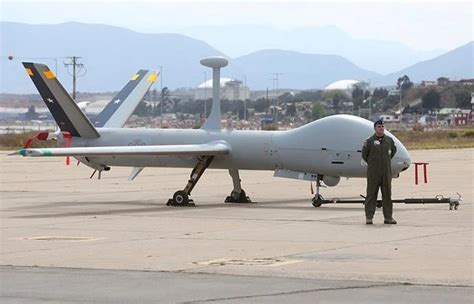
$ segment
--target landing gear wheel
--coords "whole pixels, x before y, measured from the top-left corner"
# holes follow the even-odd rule
[[[166,205],[169,206],[188,207],[194,207],[195,205],[192,199],[190,199],[188,194],[184,191],[180,190],[180,191],[175,192],[172,199],[169,199]]]
[[[454,207],[454,210],[457,210],[460,204],[458,201],[454,201],[456,202],[449,203],[449,210],[453,210]]]
[[[379,208],[383,207],[382,206],[382,202],[380,201],[379,203],[378,201],[376,207]]]
[[[319,194],[315,196],[312,200],[312,205],[315,207],[320,207],[322,204],[324,199],[323,199],[322,195]]]
[[[225,203],[252,203],[252,202],[248,196],[246,196],[246,192],[242,189],[240,193],[236,193],[235,191],[232,191],[231,195],[229,196],[225,199]]]
[[[177,191],[173,196],[173,200],[178,204],[182,204],[184,205],[188,203],[189,202],[189,198],[188,194],[183,191]]]

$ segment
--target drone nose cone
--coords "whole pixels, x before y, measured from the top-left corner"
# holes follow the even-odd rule
[[[229,62],[227,58],[220,56],[217,56],[213,57],[209,57],[201,59],[200,62],[203,65],[207,67],[214,68],[221,68],[227,66]]]
[[[404,171],[410,167],[411,163],[411,159],[410,155],[408,151],[404,145],[400,143],[400,145],[397,145],[397,152],[394,158],[396,161],[397,167],[399,167],[400,171]]]
[[[405,146],[402,145],[402,150],[400,154],[401,158],[409,165],[411,164],[411,158],[409,153],[405,147]]]

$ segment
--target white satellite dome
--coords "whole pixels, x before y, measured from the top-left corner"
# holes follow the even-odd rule
[[[360,81],[354,80],[341,80],[332,83],[327,86],[326,86],[325,90],[342,90],[351,91],[353,90],[355,85],[361,83]]]
[[[204,88],[211,89],[213,86],[213,79],[210,79],[206,81],[199,84],[197,88],[204,89]],[[220,84],[221,88],[224,87],[229,82],[235,81],[235,79],[227,78],[220,78]]]

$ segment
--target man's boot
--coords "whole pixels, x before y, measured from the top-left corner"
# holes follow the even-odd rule
[[[368,225],[372,225],[373,223],[373,219],[371,218],[366,218],[366,224]]]
[[[397,224],[397,221],[392,218],[388,218],[390,219],[385,219],[384,222],[384,224]]]

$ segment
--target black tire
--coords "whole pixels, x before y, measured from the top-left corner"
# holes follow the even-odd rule
[[[244,190],[242,188],[239,196],[240,201],[245,200],[246,200],[246,194]]]
[[[181,190],[176,192],[175,192],[173,196],[173,201],[178,204],[180,205],[184,205],[188,204],[189,200],[189,197],[187,193]]]
[[[323,197],[319,194],[318,196],[313,198],[312,201],[312,205],[315,207],[321,207],[323,199]]]

